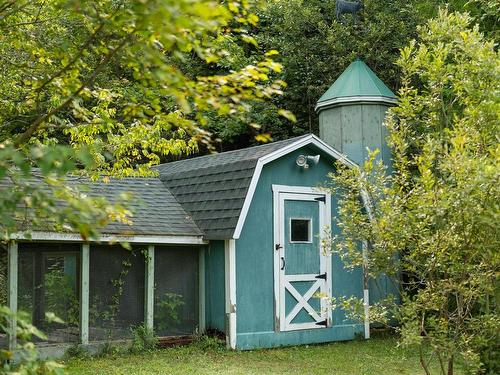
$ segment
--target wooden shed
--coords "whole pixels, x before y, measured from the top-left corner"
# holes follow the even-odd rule
[[[106,340],[127,338],[133,325],[142,324],[154,329],[159,336],[179,336],[212,329],[225,333],[228,346],[234,349],[248,349],[347,340],[366,333],[364,323],[349,320],[341,310],[329,310],[326,301],[315,297],[319,293],[331,296],[354,296],[368,298],[361,270],[347,271],[339,258],[322,247],[322,240],[329,233],[340,234],[334,220],[338,198],[321,189],[329,173],[335,173],[334,162],[338,161],[353,168],[365,158],[367,147],[381,149],[384,162],[390,164],[390,153],[385,142],[385,131],[382,125],[387,107],[395,103],[395,96],[361,60],[354,61],[318,102],[320,137],[311,134],[250,148],[183,160],[157,166],[159,178],[126,178],[98,184],[75,178],[71,183],[88,184],[91,193],[112,198],[122,191],[132,192],[137,198],[133,200],[134,223],[131,227],[114,224],[105,229],[99,242],[85,242],[75,233],[54,233],[34,230],[30,240],[21,235],[0,253],[10,283],[4,290],[12,310],[25,310],[33,321],[49,332],[49,339],[43,345],[67,345],[77,342],[88,345]],[[65,325],[45,323],[44,313],[52,310],[65,318]],[[127,240],[132,246],[132,251],[105,244],[109,240]],[[0,345],[9,345],[7,337],[0,337]],[[15,338],[10,337],[10,346],[15,345]]]

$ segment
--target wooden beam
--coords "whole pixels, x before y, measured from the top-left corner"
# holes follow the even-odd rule
[[[80,291],[80,342],[84,345],[88,344],[89,340],[89,279],[90,257],[89,243],[83,243],[81,247],[80,278],[81,278]]]
[[[225,287],[226,309],[226,341],[228,348],[236,349],[236,321],[237,317],[236,312],[236,252],[235,239],[225,240]]]
[[[18,306],[18,302],[17,298],[18,294],[18,246],[17,242],[13,241],[8,244],[8,304],[12,314],[9,325],[9,349],[14,350],[17,345],[17,340],[16,331],[17,321],[16,317]]]
[[[125,242],[143,244],[165,244],[170,245],[174,244],[185,245],[201,245],[209,243],[200,236],[202,235],[190,236],[186,235],[182,236],[157,236],[139,235],[135,236],[109,235],[103,235],[90,241],[94,243],[105,242]],[[80,243],[85,242],[79,234],[73,233],[59,233],[55,232],[33,231],[29,237],[22,233],[15,233],[11,236],[16,240],[38,241],[57,242],[63,241],[66,242],[76,242]]]
[[[206,294],[205,287],[205,254],[206,248],[202,246],[199,251],[199,270],[198,274],[199,280],[199,333],[204,333],[206,329],[206,320],[205,313],[206,315],[205,304],[205,292]]]
[[[364,335],[365,339],[370,339],[370,321],[369,308],[370,304],[369,299],[369,282],[368,265],[367,267],[368,261],[368,243],[365,239],[362,244],[363,256],[363,296],[364,318]]]
[[[154,245],[149,245],[147,250],[145,262],[145,290],[144,294],[145,298],[144,305],[144,324],[148,329],[153,330],[154,326],[154,276],[155,254],[155,249]]]

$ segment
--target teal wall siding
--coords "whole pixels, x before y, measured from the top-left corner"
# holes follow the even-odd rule
[[[225,269],[224,246],[224,241],[211,241],[206,249],[205,256],[205,277],[206,305],[205,309],[206,317],[206,325],[207,329],[214,329],[225,332]]]
[[[264,166],[240,237],[236,242],[237,312],[237,348],[244,349],[353,339],[356,333],[362,333],[362,325],[346,320],[343,311],[334,311],[332,318],[334,327],[329,328],[282,332],[275,332],[274,314],[273,223],[273,199],[272,184],[317,187],[327,182],[327,174],[333,170],[333,161],[312,146],[307,146]],[[332,292],[334,296],[351,295],[362,297],[362,273],[358,270],[347,272],[337,256],[332,256]],[[321,159],[319,165],[311,165],[309,169],[305,170],[296,166],[295,160],[299,154],[314,155],[320,153]],[[332,196],[332,206],[333,216],[337,208],[337,199]],[[338,234],[338,229],[332,224],[332,231]]]

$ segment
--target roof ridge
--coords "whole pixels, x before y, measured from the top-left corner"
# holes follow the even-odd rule
[[[188,161],[193,160],[199,160],[203,158],[207,158],[216,156],[221,155],[226,155],[239,152],[242,152],[246,150],[256,149],[271,145],[275,145],[281,143],[289,142],[293,140],[297,140],[305,137],[311,134],[305,134],[299,136],[285,139],[281,140],[258,145],[228,151],[218,152],[213,153],[208,155],[196,156],[192,158],[183,159],[175,161],[164,163],[159,164],[153,167],[155,168],[167,165],[171,165]]]
[[[107,177],[111,181],[134,180],[156,180],[161,181],[159,175],[155,176],[123,176],[121,177],[112,175],[108,175],[104,174],[100,175],[98,180],[93,180],[87,175],[83,175],[71,173],[68,173],[63,177],[68,178],[75,180],[85,180],[89,181],[93,183],[100,183],[104,182],[100,179]],[[33,177],[42,178],[44,177],[41,172],[41,168],[37,167],[32,167],[31,170],[33,171],[32,175]]]

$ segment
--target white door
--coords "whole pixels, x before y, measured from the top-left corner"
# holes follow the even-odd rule
[[[274,246],[275,260],[275,291],[277,328],[281,331],[285,331],[316,328],[324,328],[330,326],[330,316],[327,301],[317,296],[330,296],[331,282],[331,259],[328,251],[322,250],[322,243],[330,218],[330,198],[328,194],[316,191],[311,188],[283,186],[273,186],[274,194],[274,224],[275,242]]]

